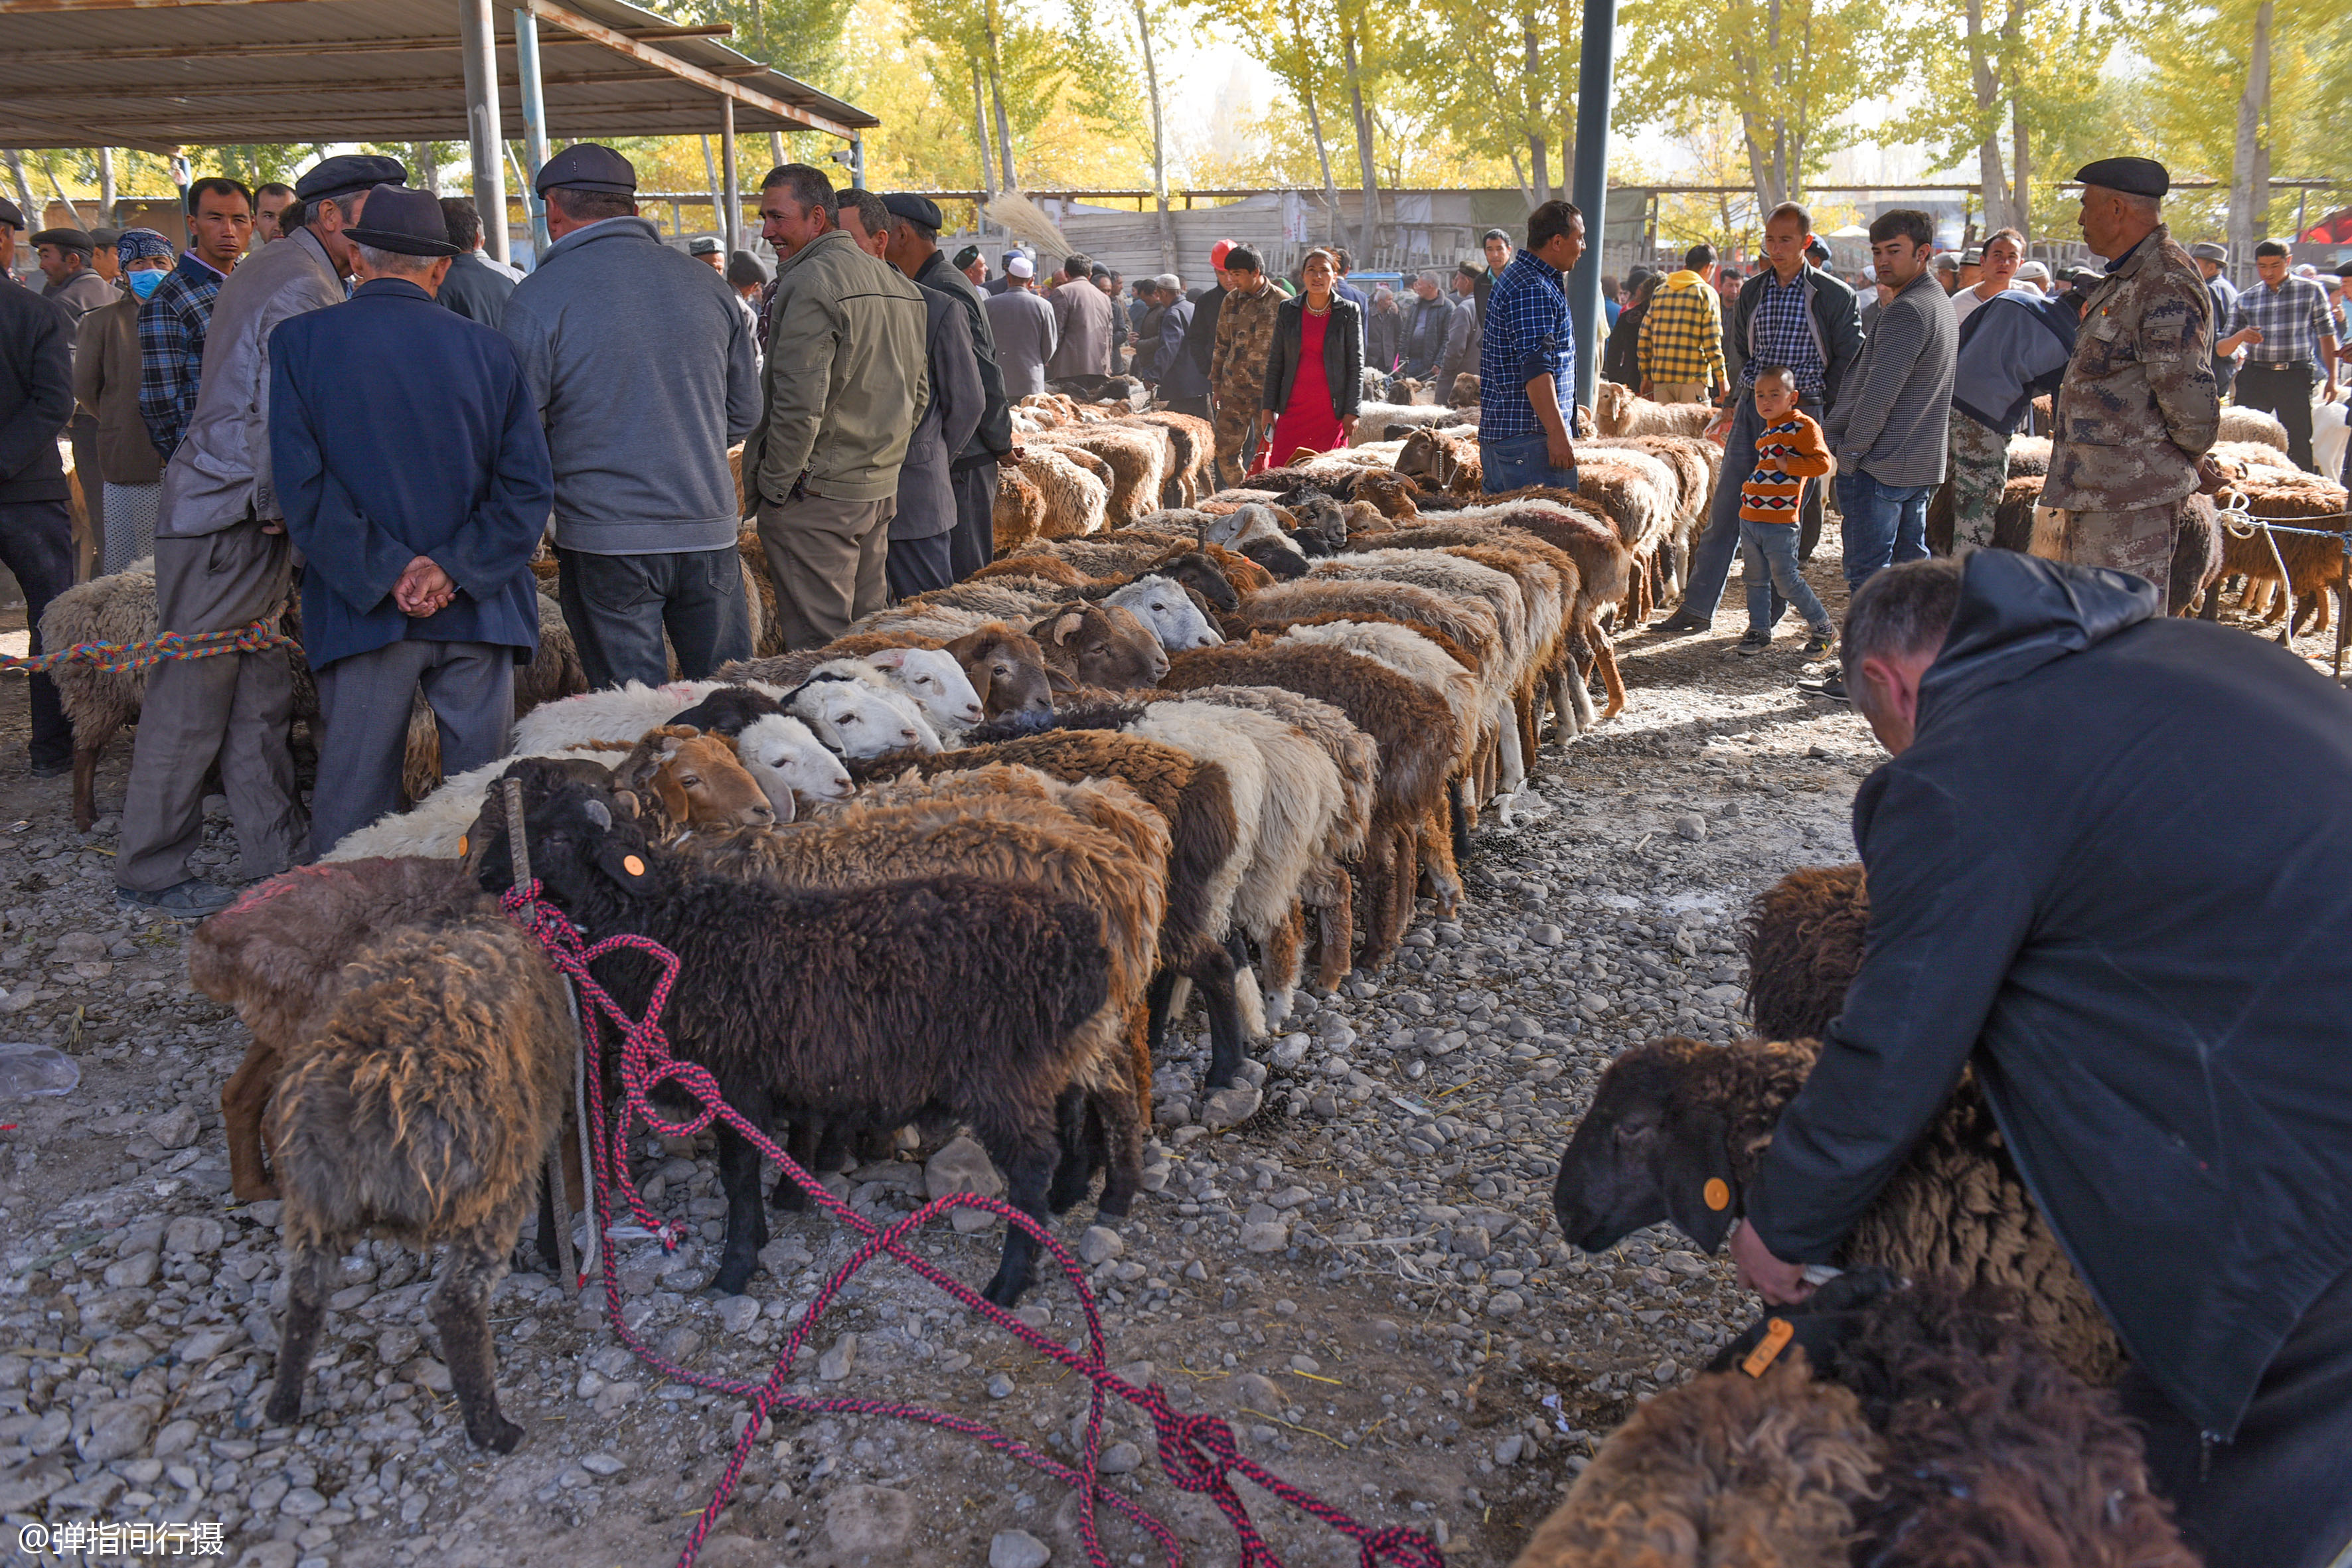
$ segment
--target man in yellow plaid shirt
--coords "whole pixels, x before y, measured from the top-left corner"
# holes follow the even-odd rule
[[[1711,247],[1702,242],[1686,251],[1684,269],[1669,275],[1655,291],[1643,321],[1638,343],[1639,361],[1645,395],[1661,403],[1714,403],[1711,388],[1727,388],[1720,302],[1711,281],[1716,258]]]

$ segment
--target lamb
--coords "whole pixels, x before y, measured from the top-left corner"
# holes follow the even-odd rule
[[[1812,1376],[1802,1351],[1790,1351],[1754,1379],[1738,1372],[1713,1373],[1658,1394],[1611,1436],[1515,1561],[1514,1568],[1692,1568],[1737,1564],[1755,1568],[1847,1568],[1857,1504],[1865,1500],[1881,1468],[1878,1444],[1852,1391]]]
[[[1000,553],[1023,547],[1043,534],[1048,511],[1045,490],[1036,480],[1016,465],[1001,468],[992,506],[992,549]]]
[[[1394,549],[1445,550],[1516,574],[1528,602],[1539,613],[1531,636],[1538,647],[1521,710],[1524,751],[1532,759],[1538,738],[1539,710],[1534,700],[1537,678],[1548,691],[1562,740],[1573,738],[1593,724],[1596,715],[1580,675],[1570,680],[1571,666],[1590,661],[1591,642],[1604,635],[1583,620],[1588,613],[1580,572],[1573,556],[1524,529],[1445,522],[1393,531],[1382,542]]]
[[[1715,411],[1706,404],[1663,405],[1640,397],[1634,390],[1612,382],[1599,382],[1592,412],[1601,437],[1665,435],[1698,437],[1713,419]]]
[[[1374,972],[1392,955],[1411,918],[1425,826],[1441,820],[1447,780],[1453,771],[1453,725],[1443,700],[1384,665],[1339,648],[1278,643],[1260,633],[1244,641],[1176,656],[1162,686],[1176,692],[1203,686],[1274,686],[1335,705],[1380,748],[1380,785],[1360,870],[1365,915],[1356,922],[1364,938],[1360,967]]]
[[[1802,1085],[1818,1050],[1817,1042],[1746,1040],[1724,1047],[1673,1037],[1630,1048],[1610,1065],[1562,1154],[1553,1203],[1564,1236],[1585,1251],[1603,1251],[1633,1229],[1668,1219],[1706,1252],[1717,1250],[1738,1216],[1782,1109]],[[1912,1277],[1949,1269],[1968,1281],[2009,1285],[2023,1296],[2027,1321],[2052,1354],[2086,1382],[2111,1384],[2123,1368],[2121,1346],[2024,1186],[1974,1079],[1964,1076],[1943,1110],[1847,1237],[1836,1260],[1840,1267],[1875,1265]]]
[[[562,982],[532,940],[501,914],[489,911],[432,926],[395,928],[362,951],[342,973],[343,993],[321,1028],[291,1049],[268,1115],[283,1187],[288,1308],[266,1418],[275,1426],[295,1422],[341,1255],[370,1232],[387,1233],[413,1247],[449,1246],[430,1308],[470,1443],[498,1454],[513,1452],[526,1434],[499,1411],[488,1309],[562,1121],[576,1037]]]
[[[1013,468],[1036,491],[1041,502],[1031,537],[1055,539],[1097,533],[1103,529],[1108,510],[1110,486],[1107,479],[1098,477],[1087,466],[1102,467],[1089,453],[1024,443]],[[1020,537],[1007,539],[1002,488],[995,515],[997,549],[1006,549],[1022,542]],[[1017,536],[1024,520],[1016,517],[1012,531]]]
[[[1156,685],[1167,672],[1170,659],[1155,635],[1134,612],[1118,605],[1069,606],[1044,617],[1030,627],[1059,690],[1063,679],[1076,685],[1115,689]]]
[[[837,892],[788,891],[704,872],[675,852],[656,847],[604,796],[571,780],[525,799],[531,863],[549,900],[595,942],[624,931],[646,935],[677,955],[681,966],[663,1019],[674,1054],[712,1070],[733,1110],[758,1127],[774,1117],[897,1127],[926,1112],[963,1119],[1006,1179],[1009,1201],[1044,1226],[1064,1097],[1080,1089],[1091,1064],[1080,1030],[1104,1004],[1108,960],[1096,911],[1012,887],[947,876]],[[757,1152],[724,1121],[718,1125],[719,1171],[729,1206],[715,1291],[738,1295],[748,1282],[767,1234]],[[598,978],[631,1014],[643,1012],[657,971],[639,955],[623,952],[598,963]],[[1009,1308],[1025,1289],[1037,1243],[1015,1226],[986,1299]],[[512,881],[502,814],[484,817],[483,886],[497,892]]]
[[[2347,526],[2347,493],[2342,486],[2268,483],[2251,478],[2228,488],[2223,498],[2242,497],[2246,516],[2224,512],[2219,576],[2241,573],[2248,579],[2242,607],[2263,616],[2263,625],[2274,624],[2286,615],[2285,599],[2268,605],[2273,590],[2281,584],[2280,565],[2285,566],[2284,584],[2295,605],[2293,631],[2328,629],[2332,599],[2342,600],[2347,592],[2343,552],[2336,539],[2318,534],[2264,531],[2250,520],[2270,519],[2290,528],[2338,529]]]
[[[1223,639],[1194,596],[1169,576],[1154,573],[1142,575],[1098,595],[1078,595],[1076,602],[1091,602],[1131,612],[1150,627],[1164,651],[1174,652],[1194,647],[1212,646]],[[1074,600],[1058,584],[1030,586],[1019,578],[1003,575],[972,581],[907,602],[921,610],[943,605],[1014,619],[1031,618]],[[1213,577],[1218,587],[1234,597],[1222,577]]]
[[[899,648],[935,649],[954,659],[982,706],[983,719],[1021,711],[1051,713],[1051,691],[1041,651],[1028,635],[1001,622],[987,622],[953,638],[933,638],[887,628],[852,633],[821,648],[748,660],[731,661],[719,669],[716,678],[786,689],[799,685],[829,659],[842,658],[871,658]],[[888,674],[893,667],[886,659],[877,666]]]
[[[1105,499],[1105,525],[1117,529],[1159,506],[1171,459],[1171,438],[1165,427],[1121,421],[1090,425],[1045,437],[1038,445],[1088,453],[1108,465],[1112,477]]]

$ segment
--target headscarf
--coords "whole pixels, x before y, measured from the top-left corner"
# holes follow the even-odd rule
[[[172,258],[175,253],[174,246],[163,235],[152,229],[141,227],[124,230],[117,240],[115,246],[120,263],[126,268],[135,261],[150,258]]]

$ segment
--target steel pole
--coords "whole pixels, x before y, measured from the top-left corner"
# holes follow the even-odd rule
[[[721,96],[722,121],[722,178],[724,207],[719,227],[730,262],[740,244],[740,191],[734,101],[730,97]]]
[[[495,34],[490,0],[459,0],[459,17],[472,166],[473,198],[482,219],[487,249],[499,262],[508,262],[509,255]]]
[[[537,252],[543,253],[549,243],[544,204],[535,188],[536,175],[548,158],[548,139],[536,16],[526,9],[518,8],[514,13],[516,48],[520,103],[524,121],[524,197]]]
[[[1616,18],[1615,0],[1585,0],[1579,83],[1577,135],[1572,198],[1585,216],[1586,244],[1583,256],[1569,279],[1568,296],[1576,339],[1576,400],[1591,405],[1596,392],[1601,345],[1597,326],[1601,321],[1600,289],[1606,216],[1609,124],[1613,86],[1613,47]]]

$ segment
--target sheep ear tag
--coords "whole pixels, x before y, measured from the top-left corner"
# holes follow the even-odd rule
[[[1751,1378],[1759,1378],[1769,1369],[1794,1337],[1793,1325],[1785,1318],[1775,1316],[1769,1319],[1763,1338],[1758,1345],[1740,1363],[1740,1370]]]
[[[645,865],[641,858],[634,855],[629,855],[623,858],[622,864],[624,870],[633,878],[642,878],[645,873]]]
[[[1709,1177],[1705,1184],[1702,1194],[1704,1202],[1710,1210],[1719,1213],[1728,1208],[1731,1201],[1730,1190],[1727,1183],[1719,1177]]]
[[[648,868],[645,860],[636,853],[625,851],[608,844],[598,851],[597,859],[606,873],[615,880],[632,889],[641,886],[647,878]]]

